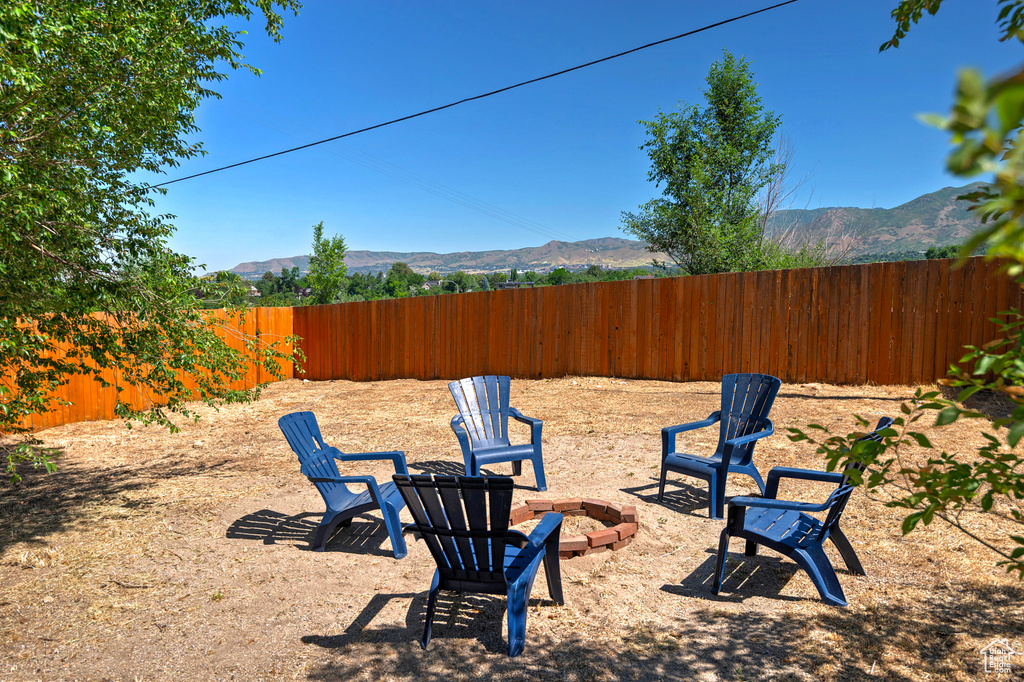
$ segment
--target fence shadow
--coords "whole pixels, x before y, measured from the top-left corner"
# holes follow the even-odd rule
[[[290,516],[268,509],[262,509],[239,518],[231,524],[226,532],[226,537],[230,539],[260,540],[267,545],[282,543],[306,543],[295,547],[307,551],[313,551],[312,544],[322,515],[314,512],[304,512]],[[353,518],[349,526],[338,529],[328,541],[325,550],[379,556],[394,556],[386,528],[382,521],[366,513]]]

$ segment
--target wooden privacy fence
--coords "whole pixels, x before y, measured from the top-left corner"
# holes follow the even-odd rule
[[[1021,308],[1022,289],[998,271],[998,264],[977,257],[955,270],[947,259],[570,285],[294,308],[294,331],[307,358],[304,377],[313,380],[451,379],[480,374],[505,374],[526,379],[579,375],[676,380],[717,380],[729,372],[764,372],[790,382],[906,384],[929,383],[942,376],[962,356],[964,344],[980,345],[994,338],[996,326],[988,319],[1011,307]]]
[[[74,422],[112,419],[116,417],[114,409],[118,396],[116,386],[120,379],[118,373],[109,370],[102,372],[102,378],[113,385],[105,388],[90,376],[80,375],[71,376],[69,382],[57,390],[56,397],[72,405],[55,405],[49,412],[31,415],[23,424],[34,431]],[[245,340],[243,335],[258,336],[265,342],[280,341],[292,334],[292,308],[259,308],[249,311],[242,325],[222,310],[209,311],[212,321],[223,329],[222,337],[236,350],[245,351]],[[143,409],[162,403],[162,397],[145,394],[134,388],[126,387],[121,394],[121,399],[136,409]],[[245,377],[231,384],[232,390],[251,388],[274,378],[259,365],[251,364]],[[293,368],[289,362],[282,366],[282,374],[287,378],[292,376]],[[186,380],[186,387],[195,388],[194,382]]]

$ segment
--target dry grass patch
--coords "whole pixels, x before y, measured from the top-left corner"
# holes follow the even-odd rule
[[[827,608],[796,565],[768,551],[749,560],[736,542],[722,595],[715,597],[709,588],[721,522],[707,519],[703,482],[672,476],[664,506],[655,502],[662,426],[703,418],[718,406],[719,385],[569,377],[557,380],[513,381],[513,405],[544,421],[547,493],[536,493],[528,463],[514,499],[590,497],[638,507],[641,525],[636,541],[619,551],[562,561],[567,605],[559,608],[535,597],[528,619],[526,652],[517,660],[506,657],[503,598],[445,596],[439,607],[430,650],[417,646],[433,564],[424,545],[410,541],[409,557],[396,562],[379,514],[363,515],[331,541],[325,554],[307,551],[323,506],[314,488],[305,481],[275,421],[286,412],[313,410],[328,441],[345,451],[404,450],[412,472],[461,473],[461,456],[448,422],[454,410],[444,382],[285,382],[269,386],[260,402],[212,411],[177,434],[110,423],[71,424],[40,433],[46,444],[64,450],[55,476],[27,472],[24,486],[0,491],[0,679],[444,679],[819,679],[970,680],[983,675],[980,649],[1000,637],[1024,651],[1023,590],[982,548],[937,522],[905,538],[900,535],[900,514],[856,491],[843,523],[869,575],[839,574],[851,607]],[[783,385],[772,415],[779,434],[758,444],[754,458],[763,474],[776,465],[822,468],[821,459],[783,436],[785,428],[815,422],[850,430],[854,411],[870,419],[896,414],[908,387],[844,387]],[[965,452],[980,440],[969,424],[957,424],[934,435],[938,445]],[[717,430],[681,434],[679,446],[705,453],[717,442]],[[784,495],[817,500],[828,493],[812,484],[789,483]],[[386,462],[344,465],[345,472],[389,476]],[[728,496],[755,493],[753,481],[730,477]],[[985,537],[999,537],[1003,530],[983,518],[976,525]]]

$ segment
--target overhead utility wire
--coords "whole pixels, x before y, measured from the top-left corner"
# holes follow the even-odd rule
[[[336,146],[325,148],[328,153],[348,160],[404,183],[497,219],[512,225],[550,239],[575,241],[576,237],[499,207],[447,186],[424,177],[390,162],[354,148],[342,145],[340,149]],[[277,119],[279,124],[297,130],[312,132],[308,127],[262,109],[256,105],[242,100],[253,111],[247,112],[230,103],[226,105],[244,118],[261,124],[284,135],[299,139],[297,135],[267,120],[267,116]]]
[[[290,153],[391,125],[454,107],[458,105],[492,96],[608,61],[649,48],[696,34],[787,5],[799,0],[787,0],[780,3],[698,28],[678,35],[643,45],[632,49],[566,69],[482,94],[466,98],[430,109],[325,139],[199,173],[194,174],[152,185],[153,188],[160,187],[222,171]]]

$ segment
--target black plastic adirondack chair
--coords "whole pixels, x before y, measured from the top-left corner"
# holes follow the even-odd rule
[[[714,577],[713,592],[718,595],[723,580],[726,555],[730,536],[746,539],[745,555],[755,556],[758,545],[763,545],[794,559],[808,574],[824,602],[836,606],[847,606],[847,601],[835,571],[823,547],[824,540],[832,540],[851,573],[864,576],[864,570],[850,542],[840,528],[839,523],[854,487],[849,482],[851,467],[863,471],[863,465],[853,463],[843,472],[827,472],[781,467],[773,468],[768,475],[768,483],[764,498],[737,497],[730,501],[727,524],[721,535]],[[839,483],[824,504],[801,503],[776,499],[779,481],[784,478]],[[880,431],[889,427],[893,422],[892,418],[882,417],[874,430],[863,439],[881,441]],[[823,522],[810,514],[819,512],[828,512]]]
[[[481,466],[502,462],[513,462],[513,476],[521,475],[522,460],[531,460],[539,492],[547,489],[543,464],[541,438],[542,420],[523,416],[520,411],[509,406],[511,379],[506,376],[478,376],[450,382],[448,386],[460,412],[451,419],[451,427],[458,439],[464,456],[466,476],[477,476]],[[531,427],[531,444],[511,445],[508,434],[508,421],[510,416],[517,421],[527,424]]]
[[[431,638],[432,620],[439,590],[507,595],[509,656],[518,656],[525,647],[526,615],[527,603],[539,565],[543,562],[550,598],[560,605],[564,603],[562,591],[558,551],[562,514],[549,512],[528,536],[508,527],[512,501],[513,481],[507,477],[393,476],[416,523],[405,528],[419,533],[426,543],[437,565],[429,592],[425,627],[421,645],[426,649]]]
[[[706,480],[709,485],[709,518],[723,518],[726,481],[728,472],[744,473],[754,479],[763,494],[766,487],[751,459],[756,441],[774,433],[774,427],[768,415],[782,382],[775,377],[759,374],[729,374],[722,378],[721,408],[702,421],[664,428],[662,432],[662,461],[658,497],[658,502],[663,500],[667,473],[671,471]],[[675,439],[679,433],[713,425],[720,423],[720,435],[715,453],[710,458],[675,452]]]
[[[311,548],[322,552],[336,528],[349,526],[354,516],[375,509],[381,509],[396,560],[406,556],[407,550],[398,516],[405,503],[393,482],[378,485],[374,476],[341,476],[335,461],[358,461],[392,459],[397,473],[409,473],[403,452],[356,453],[342,453],[336,448],[325,445],[314,414],[308,411],[289,414],[279,418],[279,425],[289,444],[298,457],[302,473],[316,486],[326,505],[326,511],[319,526]],[[368,489],[360,493],[350,491],[346,484],[363,484]]]

